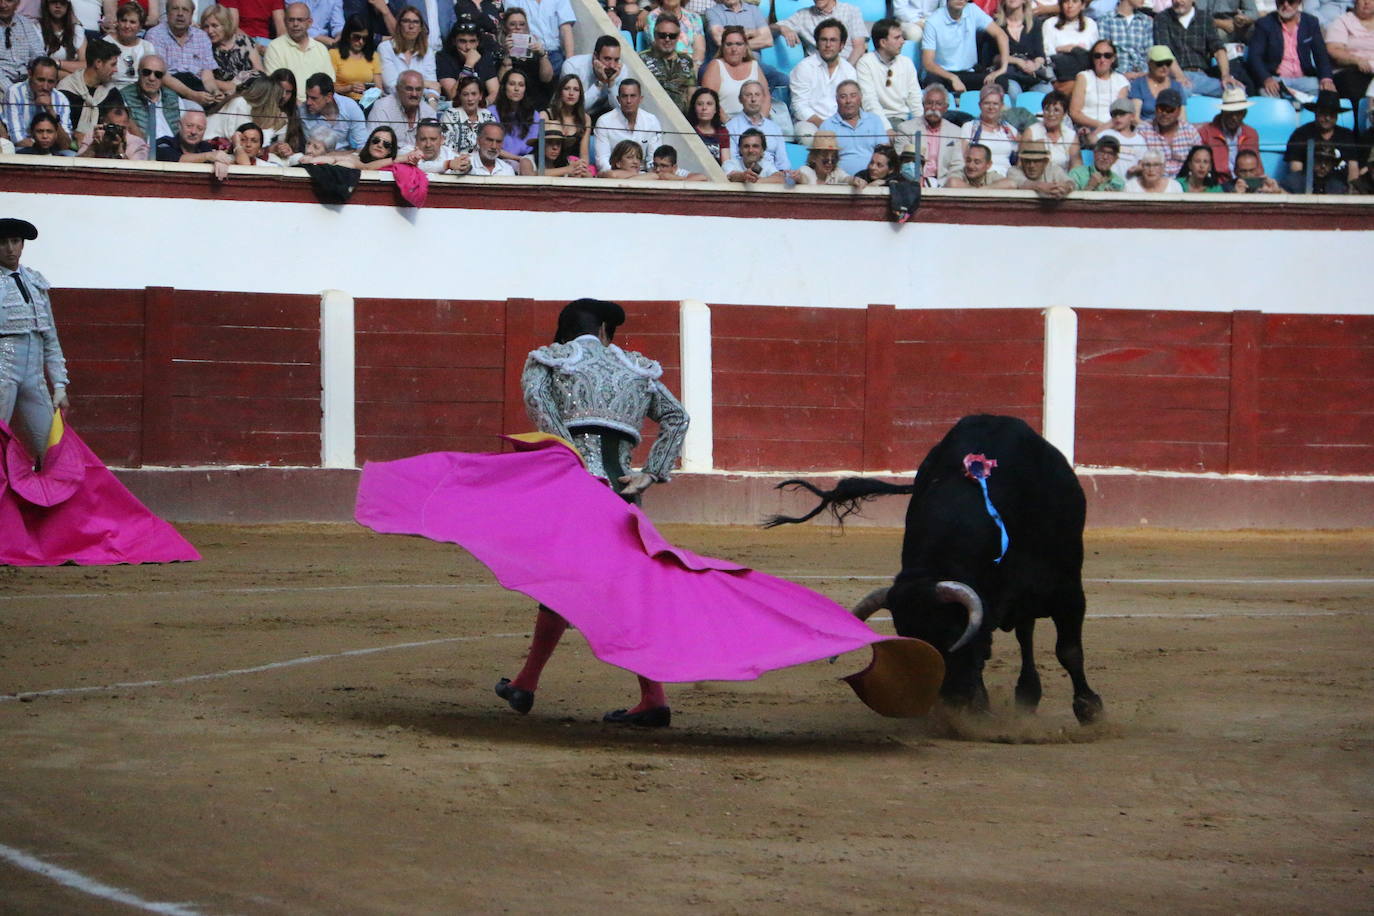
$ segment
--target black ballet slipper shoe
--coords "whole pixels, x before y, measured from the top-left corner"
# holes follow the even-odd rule
[[[522,715],[529,712],[534,704],[535,695],[534,691],[526,690],[512,686],[510,678],[501,678],[494,687],[494,692],[508,703],[511,708]]]
[[[603,717],[603,722],[611,724],[638,726],[636,727],[656,728],[669,727],[671,720],[671,711],[669,706],[662,706],[633,713],[629,712],[625,709],[619,709],[606,713]]]

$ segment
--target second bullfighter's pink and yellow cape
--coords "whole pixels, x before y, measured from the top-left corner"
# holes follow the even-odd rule
[[[920,715],[932,704],[944,670],[937,651],[923,642],[879,635],[832,600],[799,585],[726,561],[702,556],[668,543],[638,507],[623,502],[608,486],[585,472],[575,451],[555,437],[516,437],[516,453],[433,453],[365,466],[357,497],[356,518],[361,524],[383,533],[410,534],[461,545],[486,565],[502,584],[554,609],[583,633],[598,659],[663,682],[754,679],[766,671],[827,658],[868,645],[873,646],[873,664],[847,679],[861,699],[884,715]]]

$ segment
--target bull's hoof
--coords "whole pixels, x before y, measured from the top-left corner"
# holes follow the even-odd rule
[[[1104,707],[1101,699],[1095,692],[1082,696],[1076,696],[1073,701],[1073,711],[1081,725],[1090,725],[1100,720],[1104,714]]]

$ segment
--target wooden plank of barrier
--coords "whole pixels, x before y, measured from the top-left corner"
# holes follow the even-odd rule
[[[893,469],[893,441],[894,435],[892,393],[895,376],[894,344],[896,325],[896,310],[894,304],[869,305],[866,315],[865,338],[865,372],[863,426],[863,471]]]
[[[1259,372],[1263,327],[1263,314],[1258,311],[1234,311],[1231,316],[1230,391],[1228,414],[1227,471],[1232,474],[1259,471],[1259,444],[1260,428],[1259,405]]]
[[[144,292],[143,325],[143,360],[140,466],[170,463],[175,450],[176,431],[173,422],[172,381],[176,317],[173,288],[167,287],[147,287]]]
[[[531,425],[525,411],[521,389],[520,378],[529,349],[528,343],[534,335],[535,300],[527,298],[513,298],[506,301],[504,349],[504,395],[501,433],[508,434],[530,431]]]

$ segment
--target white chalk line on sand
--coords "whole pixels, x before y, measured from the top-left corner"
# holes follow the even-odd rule
[[[47,863],[20,850],[0,844],[0,858],[18,867],[41,875],[65,886],[87,894],[150,912],[170,916],[199,916],[200,910],[183,903],[148,901],[130,892],[110,886],[74,871]]]
[[[1253,585],[1257,586],[1278,585],[1374,585],[1374,578],[1083,578],[1085,584],[1141,584],[1178,585],[1190,584],[1207,585]],[[782,578],[804,580],[821,580],[842,579],[868,581],[892,581],[893,575],[802,574],[775,574]]]
[[[151,591],[116,591],[6,595],[0,597],[0,601],[6,601],[62,599],[66,600],[141,597],[157,597],[216,594],[262,594],[308,592],[371,591],[394,589],[445,590],[478,590],[501,587],[493,583],[375,583],[356,585],[294,586],[216,587],[193,589],[174,589]]]
[[[0,602],[104,599],[193,596],[219,594],[238,595],[357,591],[408,590],[474,590],[503,589],[498,583],[378,583],[357,585],[226,587],[148,591],[113,591],[66,593],[37,593],[10,595],[0,595]],[[1084,584],[1167,585],[1374,585],[1374,578],[1084,578]],[[891,581],[892,575],[767,573],[778,578],[793,580],[811,580]]]
[[[335,653],[301,657],[255,666],[161,680],[150,680],[135,682],[124,682],[107,685],[20,692],[0,695],[0,702],[13,701],[39,697],[67,695],[125,689],[165,686],[233,677],[331,660],[405,649],[417,648],[450,643],[479,641],[489,639],[516,638],[526,636],[527,632],[489,634],[478,636],[449,637],[430,640],[348,650]]]

